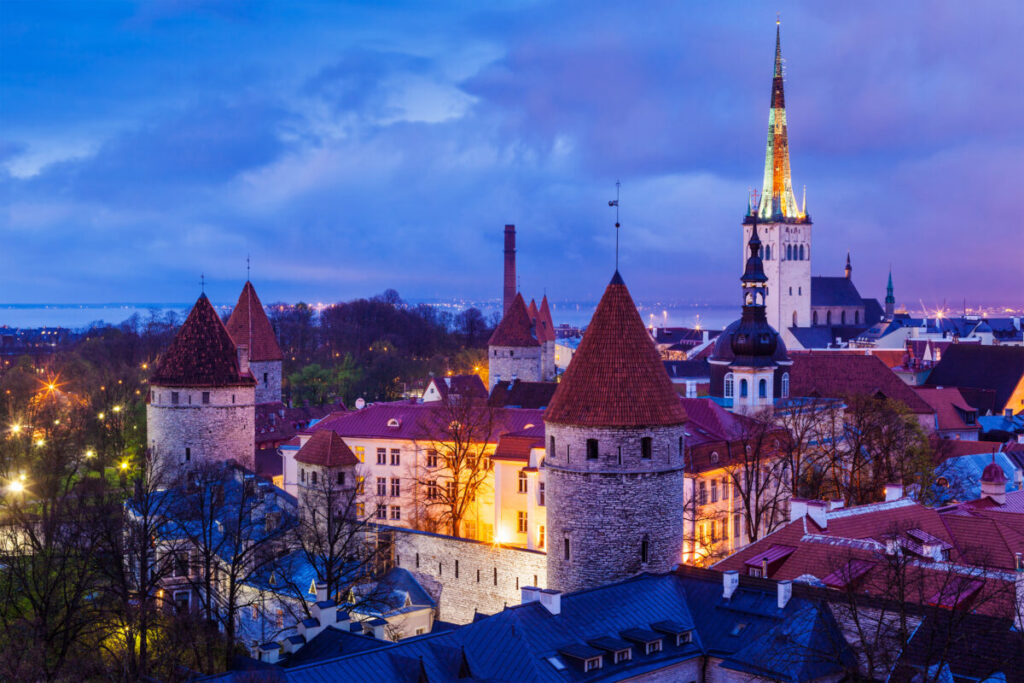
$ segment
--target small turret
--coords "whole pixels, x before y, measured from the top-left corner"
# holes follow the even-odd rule
[[[850,280],[852,273],[852,267],[851,263],[850,252],[848,251],[847,253],[845,269],[845,278]]]

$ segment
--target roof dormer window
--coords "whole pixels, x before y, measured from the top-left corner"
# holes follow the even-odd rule
[[[390,418],[387,423],[387,428],[399,428],[401,425],[401,421],[396,418]]]

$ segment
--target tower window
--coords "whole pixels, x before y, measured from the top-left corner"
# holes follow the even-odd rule
[[[345,484],[345,473],[343,472],[338,472],[337,475],[337,485],[340,486],[344,486]]]
[[[203,392],[202,393],[202,404],[207,405],[210,403],[210,393],[209,391],[205,391]]]
[[[827,311],[826,314],[826,325],[831,325],[832,321],[832,315],[831,311]]]
[[[554,458],[556,453],[555,449],[556,447],[555,442],[555,438],[552,434],[549,439],[549,457]]]
[[[645,459],[652,459],[652,437],[641,437],[641,457]]]
[[[190,447],[186,447],[185,450],[185,461],[188,462],[191,460],[191,451]]]
[[[748,383],[747,379],[741,379],[740,384],[740,397],[744,398],[748,397]]]
[[[641,560],[642,564],[647,564],[649,561],[649,537],[645,535],[641,543]]]
[[[569,537],[564,537],[564,559],[569,562],[570,559],[570,541]]]
[[[816,327],[819,323],[818,316],[818,312],[814,311],[812,314],[812,324]]]
[[[797,327],[798,321],[797,312],[793,310],[792,319],[792,325],[793,327]]]
[[[786,399],[789,395],[790,387],[790,377],[789,373],[784,373],[782,377],[781,384],[781,396]]]
[[[525,472],[521,471],[518,474],[518,493],[524,494],[528,492],[528,476]]]
[[[859,311],[855,311],[854,314],[854,323],[859,325],[860,321]]]
[[[725,375],[724,384],[724,398],[732,398],[734,395],[734,377],[733,373],[729,373]]]
[[[598,439],[587,439],[586,444],[587,452],[586,456],[588,460],[598,460]]]
[[[171,392],[171,404],[174,405],[178,405],[179,403],[179,392]]]
[[[266,373],[263,373],[263,381],[264,387],[268,387],[268,373],[264,372]]]
[[[759,398],[767,398],[767,383],[766,379],[759,379],[758,392]]]
[[[799,260],[805,260],[805,254],[804,245],[801,244],[799,247]]]
[[[316,485],[318,482],[318,472],[314,469],[311,473],[311,480],[312,484]]]
[[[840,316],[841,324],[845,325],[846,323],[846,311],[844,310],[845,311],[841,311]]]

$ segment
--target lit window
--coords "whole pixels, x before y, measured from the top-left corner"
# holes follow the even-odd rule
[[[439,496],[439,489],[436,481],[429,481],[426,486],[426,495],[427,499],[437,499]]]
[[[362,446],[355,446],[355,454],[359,462],[365,462],[365,448]]]
[[[546,529],[544,525],[540,525],[538,528],[538,546],[541,550],[545,548],[546,538]]]
[[[707,495],[706,482],[700,480],[699,485],[699,490],[698,501],[701,506],[707,503]]]
[[[527,533],[528,529],[528,525],[527,514],[525,511],[517,511],[517,525],[518,533]]]
[[[546,497],[545,490],[546,486],[545,482],[538,482],[538,506],[546,506]]]
[[[520,471],[518,474],[518,493],[524,494],[528,492],[528,476],[526,472]]]
[[[729,373],[725,376],[724,385],[724,398],[733,398],[734,394],[734,377],[733,373]]]
[[[710,489],[710,502],[715,504],[718,500],[718,479],[712,479]]]

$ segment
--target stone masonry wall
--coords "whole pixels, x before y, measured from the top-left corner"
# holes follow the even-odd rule
[[[488,348],[489,370],[489,391],[500,380],[509,381],[515,376],[519,381],[542,381],[542,350],[541,346],[533,347],[504,347],[492,346]]]
[[[546,587],[546,555],[540,551],[499,545],[394,527],[388,527],[395,535],[394,561],[398,565],[414,573],[428,591],[439,598],[439,619],[456,623],[470,623],[476,612],[491,614],[521,602],[521,587],[531,585]]]
[[[154,386],[150,403],[147,407],[147,438],[154,457],[172,466],[186,465],[186,448],[189,448],[190,462],[233,459],[249,468],[253,467],[255,443],[255,424],[254,391],[253,387],[203,388],[173,388]],[[209,390],[210,403],[202,404],[202,393]],[[178,404],[172,404],[172,392],[178,392]]]
[[[681,561],[684,532],[684,487],[683,426],[634,429],[581,428],[547,423],[547,504],[548,586],[568,592],[616,581],[644,572],[666,572]],[[641,458],[641,437],[652,437],[652,458]],[[587,438],[598,439],[598,459],[587,459]],[[643,540],[647,538],[647,562],[642,561]],[[551,447],[550,437],[554,437],[554,452]],[[569,556],[565,552],[566,540],[569,546]]]
[[[265,361],[263,362],[250,362],[249,366],[253,376],[256,380],[255,399],[256,404],[272,403],[281,401],[282,371],[282,361]],[[264,385],[264,373],[268,378]]]

